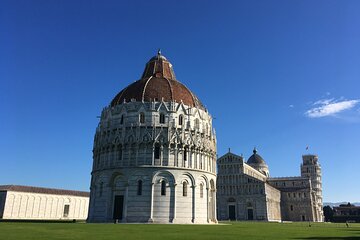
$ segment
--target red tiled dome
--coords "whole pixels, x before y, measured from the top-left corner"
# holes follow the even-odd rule
[[[171,64],[159,51],[157,56],[153,57],[146,65],[144,72],[141,79],[131,84],[118,93],[112,101],[110,106],[115,106],[124,102],[130,102],[133,98],[137,101],[149,102],[152,101],[166,101],[164,102],[174,101],[179,103],[182,102],[186,105],[203,109],[204,107],[198,98],[184,85],[181,82],[177,81]]]

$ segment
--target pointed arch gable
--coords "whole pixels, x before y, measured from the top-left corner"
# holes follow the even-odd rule
[[[156,111],[160,112],[159,111],[169,112],[170,111],[166,103],[162,100],[156,110]]]

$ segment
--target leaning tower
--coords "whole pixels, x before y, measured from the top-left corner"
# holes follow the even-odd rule
[[[323,212],[322,191],[321,169],[321,167],[318,161],[318,156],[309,154],[307,155],[303,155],[303,162],[301,165],[301,176],[304,177],[309,177],[311,180],[311,186],[314,193],[315,198],[314,201],[315,206],[314,207],[315,217],[316,221],[323,221]]]

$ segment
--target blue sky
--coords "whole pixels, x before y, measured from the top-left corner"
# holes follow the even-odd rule
[[[0,139],[1,165],[0,184],[17,184],[85,190],[89,190],[93,138],[101,111],[122,88],[140,78],[146,62],[161,48],[163,53],[173,64],[178,79],[192,89],[215,117],[214,124],[217,134],[219,155],[225,154],[230,146],[232,152],[249,157],[255,145],[268,164],[272,176],[298,176],[302,154],[317,153],[322,164],[324,201],[360,201],[357,175],[360,168],[360,13],[360,1],[220,1],[125,1],[0,1],[0,99],[1,135]]]

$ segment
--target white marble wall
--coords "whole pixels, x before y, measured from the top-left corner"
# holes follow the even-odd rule
[[[216,188],[216,139],[215,132],[212,126],[212,118],[206,110],[190,107],[181,103],[171,102],[130,102],[103,109],[100,122],[94,138],[93,161],[89,218],[88,222],[107,222],[114,221],[114,199],[116,195],[124,197],[122,222],[201,223],[216,222]],[[161,184],[162,180],[166,181],[166,196],[161,195]],[[137,194],[137,184],[140,179],[143,183],[141,196]],[[183,182],[187,183],[187,195],[183,196]],[[160,117],[163,113],[165,121],[160,123]],[[160,151],[160,157],[156,157],[156,148]],[[143,122],[140,116],[144,114]],[[203,192],[200,197],[200,188]]]
[[[205,173],[201,171],[181,170],[173,168],[140,168],[131,168],[102,171],[93,175],[91,194],[89,218],[89,222],[110,222],[114,221],[113,217],[114,205],[114,195],[124,195],[123,218],[119,221],[126,222],[185,223],[209,223],[216,222],[215,196],[216,176],[213,174]],[[141,196],[137,192],[137,183],[140,178],[143,184]],[[161,182],[166,181],[166,195],[161,195]],[[183,195],[183,182],[187,183],[186,196]],[[100,193],[100,186],[103,185],[102,193]]]
[[[63,195],[57,195],[34,193],[7,191],[5,205],[3,215],[3,219],[37,219],[48,220],[55,219],[53,220],[66,219],[74,219],[83,220],[87,219],[88,213],[89,197],[83,197]],[[66,204],[70,205],[68,217],[64,217],[64,207]]]

